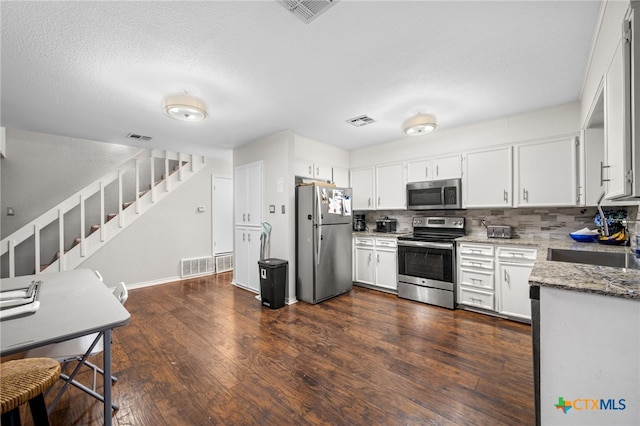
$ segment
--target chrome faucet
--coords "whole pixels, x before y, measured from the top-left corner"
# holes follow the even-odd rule
[[[605,236],[609,237],[609,232],[608,227],[607,220],[601,207],[601,203],[605,195],[605,192],[603,191],[599,198],[597,202],[597,208],[600,214],[604,228]]]

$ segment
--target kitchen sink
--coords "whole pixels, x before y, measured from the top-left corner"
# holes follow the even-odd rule
[[[640,259],[637,259],[632,253],[610,252],[587,251],[579,250],[558,249],[548,248],[547,260],[554,261],[585,264],[612,267],[640,269]]]

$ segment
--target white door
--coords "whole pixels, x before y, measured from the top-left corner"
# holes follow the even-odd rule
[[[234,282],[239,285],[248,286],[248,271],[247,267],[248,259],[248,252],[247,229],[245,228],[237,227],[235,231],[235,248],[234,271]]]
[[[434,158],[433,163],[433,180],[443,180],[447,179],[460,178],[462,173],[461,166],[461,157],[458,153],[457,155],[448,156],[444,157]]]
[[[577,204],[577,147],[575,138],[558,139],[516,146],[516,192],[515,199],[519,207],[548,206],[571,206]]]
[[[353,196],[352,205],[352,210],[374,210],[374,168],[364,168],[364,169],[351,170],[351,184]]]
[[[314,164],[314,177],[315,179],[327,182],[333,182],[333,171],[331,166],[322,165],[318,164]]]
[[[233,252],[233,211],[232,207],[233,193],[233,179],[224,177],[213,177],[213,194],[212,198],[213,202],[213,213],[212,217],[213,223],[213,254]]]
[[[464,154],[464,170],[462,191],[465,207],[470,208],[510,207],[512,203],[512,147],[495,149]]]
[[[262,163],[253,163],[247,167],[248,174],[247,177],[247,185],[246,189],[247,197],[247,211],[246,224],[259,225],[262,221]]]
[[[631,160],[630,143],[625,127],[624,83],[623,72],[623,54],[620,42],[616,50],[610,67],[606,75],[605,88],[605,157],[605,174],[608,180],[606,195],[607,199],[631,194],[631,184],[627,179],[626,172],[631,169],[630,160]]]
[[[245,166],[235,167],[235,174],[234,178],[235,188],[234,192],[235,210],[235,223],[239,225],[243,225],[247,223],[247,198],[248,172]]]
[[[248,288],[257,292],[260,292],[260,280],[258,262],[260,259],[260,251],[261,243],[260,238],[261,232],[261,228],[249,228],[247,231],[247,242],[248,246],[247,265],[247,274],[248,278],[247,283]]]
[[[384,250],[376,249],[376,285],[390,289],[397,290],[397,273],[396,250]]]
[[[376,195],[375,203],[376,209],[406,209],[406,184],[404,178],[404,167],[402,163],[376,167]]]
[[[432,162],[429,158],[425,160],[421,160],[408,162],[408,173],[407,182],[416,182],[427,181],[432,180]]]
[[[355,246],[355,280],[359,282],[370,284],[374,284],[374,251],[372,248],[360,247]]]
[[[498,270],[500,286],[500,299],[499,312],[518,317],[530,319],[531,315],[529,293],[529,278],[532,268],[530,265],[505,263],[501,262],[498,266]]]

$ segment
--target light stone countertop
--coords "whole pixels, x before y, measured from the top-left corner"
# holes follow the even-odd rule
[[[581,243],[573,241],[570,237],[560,240],[543,240],[514,238],[510,239],[494,239],[478,236],[466,236],[457,239],[456,242],[482,243],[487,244],[533,246],[537,246],[537,258],[529,280],[530,285],[551,287],[568,290],[600,294],[609,296],[640,300],[640,269],[635,269],[608,267],[593,265],[553,261],[547,261],[548,248],[605,252],[629,253],[632,249],[627,246],[613,246],[594,243]]]
[[[374,230],[370,230],[366,231],[355,231],[352,233],[354,237],[391,237],[396,238],[400,236],[412,235],[412,232],[406,230],[402,231],[398,231],[390,233],[381,232],[377,232]]]

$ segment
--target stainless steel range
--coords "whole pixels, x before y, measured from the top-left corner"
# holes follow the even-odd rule
[[[461,217],[413,217],[413,236],[398,237],[398,296],[404,298],[435,305],[455,310],[456,296],[455,286],[456,278],[456,266],[455,239],[465,235],[465,219]]]

